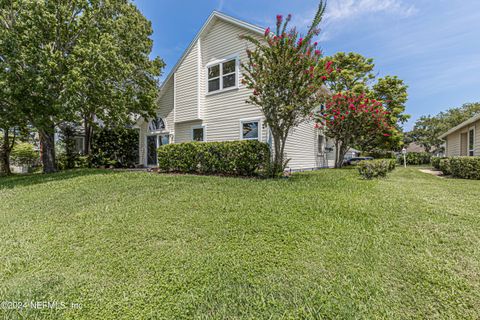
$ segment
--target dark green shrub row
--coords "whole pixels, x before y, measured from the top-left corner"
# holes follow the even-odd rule
[[[480,157],[453,157],[449,158],[450,168],[452,176],[459,178],[468,179],[480,180]]]
[[[440,159],[439,163],[438,168],[444,175],[451,175],[452,173],[451,171],[450,158],[442,158],[444,159]]]
[[[388,173],[394,170],[396,166],[396,159],[379,159],[375,160],[368,160],[359,162],[357,166],[359,172],[362,177],[366,179],[370,179],[377,178],[386,177]]]
[[[410,152],[406,154],[406,159],[407,165],[421,165],[430,164],[431,160],[431,154],[426,152]],[[403,162],[403,157],[401,157],[401,161]]]
[[[192,142],[186,143],[165,145],[159,148],[158,153],[158,159],[159,169],[166,172],[194,173],[203,174],[219,174],[245,176],[252,176],[256,175],[261,171],[267,169],[270,158],[269,146],[261,141],[247,141],[209,142]]]
[[[436,170],[440,170],[440,162],[442,159],[446,159],[446,157],[437,157],[433,156],[432,158],[431,156],[431,163],[432,167],[436,169]]]
[[[139,135],[138,130],[129,128],[121,127],[110,128],[106,127],[104,128],[99,128],[94,131],[92,150],[91,163],[94,166],[134,167],[139,161],[139,151],[138,146],[139,140]]]

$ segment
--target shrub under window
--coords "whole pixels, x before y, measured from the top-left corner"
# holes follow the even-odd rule
[[[165,172],[194,173],[203,174],[219,174],[245,176],[254,176],[267,168],[270,157],[270,153],[268,145],[258,141],[254,140],[250,141],[207,142],[203,143],[193,142],[167,145],[163,146],[158,149],[158,161],[159,169]]]

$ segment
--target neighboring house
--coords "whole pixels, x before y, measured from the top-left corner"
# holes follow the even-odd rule
[[[408,153],[417,153],[426,152],[425,148],[424,147],[420,145],[415,142],[412,142],[406,146],[406,149]]]
[[[208,19],[163,83],[160,89],[156,119],[139,119],[136,124],[140,131],[139,147],[140,163],[145,166],[157,166],[157,148],[164,144],[197,141],[258,140],[271,144],[270,130],[264,124],[264,116],[257,106],[245,103],[252,92],[241,84],[241,62],[247,60],[246,49],[253,46],[238,36],[247,34],[262,39],[264,29],[226,15],[215,10]],[[332,164],[326,151],[327,141],[314,126],[313,120],[307,120],[291,132],[285,147],[286,158],[290,158],[289,169],[300,170],[317,168]]]
[[[480,114],[479,114],[451,129],[438,138],[443,139],[446,141],[446,156],[450,157],[453,156],[480,156]]]

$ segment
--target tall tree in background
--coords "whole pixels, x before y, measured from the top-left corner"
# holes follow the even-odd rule
[[[357,53],[350,52],[350,53],[339,52],[331,56],[324,57],[323,61],[325,64],[329,63],[334,66],[333,71],[327,80],[326,84],[332,92],[344,92],[348,91],[358,93],[365,93],[368,89],[368,85],[375,79],[373,59],[365,57]]]
[[[4,0],[0,7],[0,22],[2,26],[0,33],[0,58],[8,67],[7,81],[15,84],[14,98],[26,119],[38,130],[41,142],[43,170],[47,173],[56,171],[55,154],[55,127],[63,122],[76,121],[82,116],[89,124],[94,116],[104,116],[108,119],[125,119],[133,112],[144,114],[152,114],[154,109],[157,85],[156,77],[160,75],[163,62],[158,58],[152,61],[149,59],[152,43],[150,37],[152,33],[151,25],[132,3],[126,0],[101,1],[85,0],[72,1],[50,0]],[[3,51],[8,44],[8,50]]]
[[[375,65],[373,59],[367,58],[357,53],[346,53],[340,52],[331,56],[323,58],[325,63],[330,63],[334,66],[331,74],[327,80],[327,84],[330,90],[337,93],[346,92],[353,92],[359,94],[365,93],[369,98],[381,101],[384,107],[388,112],[388,120],[391,127],[395,128],[389,136],[379,136],[377,140],[357,146],[364,150],[378,149],[391,150],[399,149],[403,137],[401,126],[409,119],[409,115],[405,115],[405,105],[408,99],[407,88],[408,88],[402,80],[395,76],[387,76],[379,79],[374,72]]]
[[[281,15],[277,16],[276,32],[272,34],[269,28],[266,28],[263,42],[252,36],[242,36],[256,47],[253,51],[247,50],[248,59],[242,66],[244,70],[243,81],[247,88],[252,89],[253,93],[246,102],[258,106],[265,116],[265,121],[271,131],[274,150],[272,165],[272,176],[282,173],[288,162],[284,157],[285,144],[290,131],[304,121],[307,116],[321,103],[323,96],[322,86],[326,78],[326,72],[321,57],[321,52],[312,39],[320,33],[318,27],[325,11],[325,2],[321,0],[316,15],[306,35],[302,37],[295,28],[287,30],[291,18],[290,14],[285,20]]]

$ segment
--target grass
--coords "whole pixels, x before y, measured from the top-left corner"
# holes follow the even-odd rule
[[[275,181],[193,176],[173,176],[93,170],[66,172],[48,176],[37,175],[0,178],[0,301],[42,301],[62,303],[56,308],[0,309],[0,315],[8,319],[24,318],[49,319],[208,319],[276,318],[407,319],[421,318],[474,319],[480,318],[480,181],[444,179],[419,172],[417,168],[396,170],[387,180],[360,181],[355,170],[327,170],[294,175],[292,179]]]

